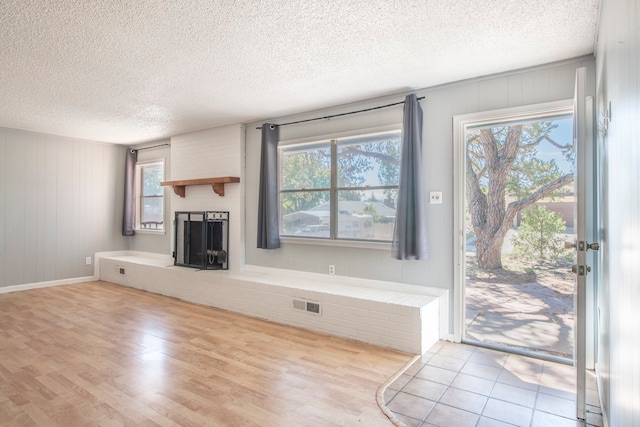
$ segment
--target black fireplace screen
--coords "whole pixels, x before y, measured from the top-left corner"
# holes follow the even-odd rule
[[[228,234],[229,212],[211,211],[200,211],[196,212],[175,212],[175,240],[174,265],[185,266],[203,269],[228,269]]]

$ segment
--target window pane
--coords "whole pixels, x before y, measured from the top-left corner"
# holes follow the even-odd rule
[[[163,190],[160,184],[163,180],[163,165],[160,163],[157,164],[145,165],[142,168],[142,178],[143,196],[163,196]]]
[[[307,189],[320,189],[329,188],[331,184],[331,151],[329,142],[308,146],[285,149],[282,150],[282,189],[286,190]]]
[[[307,192],[302,191],[300,192],[285,193],[281,195],[282,235],[290,235],[304,237],[317,237],[328,238],[330,235],[330,222],[329,191]]]
[[[163,197],[143,197],[142,200],[143,205],[141,211],[141,224],[142,228],[162,229],[163,217]]]
[[[388,241],[392,239],[396,212],[397,190],[388,190],[350,191],[338,191],[338,238]]]
[[[338,168],[338,187],[355,187],[378,186],[399,185],[400,132],[393,132],[384,134],[355,138],[343,139],[338,142],[338,158],[337,162]]]

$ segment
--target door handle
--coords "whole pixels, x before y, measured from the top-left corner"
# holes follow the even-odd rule
[[[571,268],[571,272],[575,274],[581,275],[585,275],[586,273],[591,272],[591,267],[589,266],[585,266],[574,264]]]
[[[589,250],[589,249],[597,251],[600,247],[599,243],[596,242],[592,243],[588,243],[584,242],[585,244],[583,245],[587,248],[584,250]],[[572,249],[577,247],[576,243],[567,241],[565,241],[564,244],[564,248],[567,249]],[[583,246],[582,242],[581,241],[581,250]]]

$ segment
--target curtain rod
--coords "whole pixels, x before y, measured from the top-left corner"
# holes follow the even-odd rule
[[[276,126],[284,126],[302,123],[307,122],[333,118],[343,116],[359,113],[380,109],[398,105],[404,104],[404,100],[399,102],[397,102],[380,106],[365,109],[343,113],[325,116],[314,118],[297,121],[280,124]],[[424,99],[426,97],[418,97],[417,100],[419,101]],[[262,127],[260,126],[255,129],[261,129]]]
[[[169,143],[163,143],[165,144],[161,144],[153,146],[140,148],[137,149],[131,148],[131,151],[142,151],[150,149],[157,148],[170,145]]]

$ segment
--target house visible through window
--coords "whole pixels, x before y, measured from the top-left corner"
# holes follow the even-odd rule
[[[314,238],[380,241],[391,241],[394,227],[399,179],[400,130],[389,132],[361,135],[282,147],[280,151],[280,199],[281,205],[280,232],[282,236]]]
[[[143,230],[164,230],[164,192],[161,183],[164,179],[164,161],[153,162],[138,164],[136,177],[138,182],[137,191],[137,228]]]

